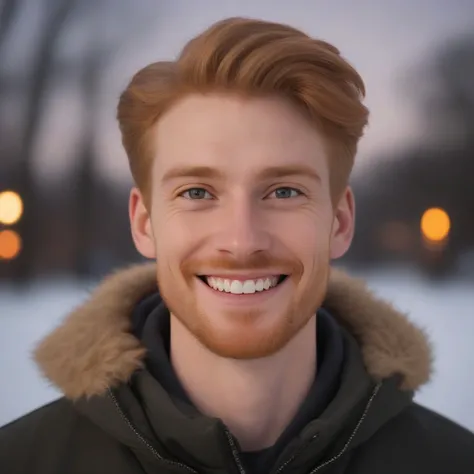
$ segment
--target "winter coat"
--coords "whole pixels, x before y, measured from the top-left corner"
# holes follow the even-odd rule
[[[130,331],[130,316],[137,302],[156,289],[155,265],[140,265],[116,273],[105,280],[86,303],[73,312],[35,349],[35,359],[44,376],[61,390],[64,396],[0,429],[0,473],[16,474],[246,474],[240,458],[238,442],[220,420],[187,412],[185,407],[174,401],[145,368],[145,350]],[[412,398],[416,390],[429,380],[432,356],[425,335],[389,304],[373,296],[361,282],[333,269],[324,305],[345,330],[346,355],[339,388],[335,397],[320,417],[311,421],[281,454],[271,474],[474,474],[474,435],[443,417],[415,403]]]

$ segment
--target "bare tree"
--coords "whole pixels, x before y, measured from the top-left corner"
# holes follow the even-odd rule
[[[2,57],[2,52],[4,45],[5,41],[13,26],[18,12],[21,6],[19,0],[3,0],[3,3],[0,8],[0,62]]]
[[[4,62],[5,43],[15,24],[18,19],[17,16],[21,6],[19,0],[4,0],[4,1],[0,8],[0,105],[2,99],[7,96],[9,91],[7,90],[5,77],[6,73],[4,65],[5,61]],[[12,145],[12,141],[6,130],[0,129],[0,155],[3,159],[3,163],[0,163],[0,169],[5,168],[10,161],[13,154]]]
[[[438,96],[430,98],[427,109],[427,115],[434,113],[450,120],[456,120],[456,127],[461,127],[468,136],[472,138],[472,124],[474,120],[474,34],[456,40],[447,44],[434,61],[432,67],[432,74],[438,78]]]
[[[113,225],[113,218],[106,224],[100,218],[97,211],[98,201],[104,197],[99,195],[99,191],[106,192],[106,185],[99,177],[96,166],[98,157],[95,145],[98,126],[98,118],[100,98],[100,87],[102,75],[123,43],[130,39],[131,31],[124,35],[124,28],[116,27],[112,36],[106,38],[103,32],[103,19],[113,17],[119,26],[130,22],[134,25],[134,32],[139,24],[142,28],[151,17],[141,20],[140,17],[146,17],[146,9],[133,13],[127,10],[134,4],[124,1],[118,9],[116,3],[112,3],[107,0],[90,0],[82,4],[84,14],[83,21],[84,27],[88,32],[88,41],[81,66],[80,81],[83,111],[83,116],[77,172],[74,182],[75,186],[77,241],[76,239],[75,271],[78,276],[89,276],[93,270],[93,260],[101,250],[98,246],[97,231],[98,227],[104,229],[105,225]]]
[[[35,145],[41,120],[44,112],[45,100],[47,96],[47,87],[52,76],[57,43],[61,36],[67,19],[73,8],[75,0],[49,0],[46,10],[48,14],[39,39],[30,78],[30,87],[26,89],[27,103],[25,126],[20,146],[19,161],[17,169],[18,189],[25,203],[24,215],[19,224],[19,230],[23,240],[23,249],[16,263],[15,268],[17,278],[24,280],[30,277],[35,264],[36,244],[36,235],[39,224],[38,219],[37,204],[38,195],[32,167]]]
[[[143,33],[146,23],[154,21],[154,16],[149,14],[151,8],[138,8],[135,2],[131,0],[40,0],[44,15],[39,34],[31,45],[33,49],[33,62],[20,71],[2,69],[0,76],[0,98],[22,95],[24,122],[18,128],[19,138],[10,132],[5,138],[5,131],[0,131],[1,157],[9,143],[11,159],[8,177],[9,183],[17,189],[25,203],[24,215],[17,227],[23,241],[22,251],[11,267],[10,277],[23,281],[28,280],[42,262],[38,258],[40,245],[49,243],[39,240],[39,229],[49,223],[41,211],[40,193],[33,174],[33,163],[38,136],[52,90],[51,84],[67,84],[78,81],[84,110],[83,120],[79,122],[81,137],[77,153],[78,162],[77,173],[74,179],[76,185],[72,190],[76,203],[70,224],[77,224],[78,241],[76,248],[77,255],[73,255],[75,269],[80,274],[88,273],[88,262],[94,243],[94,198],[98,185],[95,144],[99,99],[99,85],[108,64],[124,42],[129,40],[132,32],[136,38],[138,25]],[[87,29],[89,42],[84,49],[82,59],[78,60],[77,56],[58,56],[58,47],[71,25],[71,20]],[[4,0],[0,7],[0,49],[17,24],[17,19],[28,20],[21,14],[26,3],[21,0]],[[114,27],[106,31],[102,22],[107,20]],[[122,25],[134,25],[133,32]],[[106,18],[100,13],[108,13]]]
[[[355,184],[360,210],[352,254],[368,261],[371,257],[374,261],[387,257],[387,251],[379,243],[378,232],[384,223],[398,222],[409,228],[412,233],[417,234],[422,213],[429,207],[443,207],[453,220],[449,241],[437,259],[423,261],[427,254],[419,252],[418,257],[420,265],[428,264],[427,270],[435,275],[444,275],[451,271],[459,258],[470,249],[474,249],[474,166],[474,136],[471,131],[474,120],[474,36],[455,39],[445,44],[430,57],[422,63],[422,68],[416,68],[409,84],[412,96],[418,105],[426,127],[424,137],[396,155],[387,154],[391,159],[380,160],[381,165],[369,176]]]
[[[96,216],[94,202],[97,197],[97,175],[96,168],[97,156],[95,144],[97,125],[98,107],[100,92],[100,81],[107,54],[107,49],[101,37],[101,10],[102,4],[101,0],[97,0],[93,5],[89,5],[89,10],[86,19],[86,25],[89,40],[82,65],[81,80],[80,80],[83,110],[82,133],[78,164],[78,170],[75,182],[77,203],[76,207],[77,215],[77,239],[75,261],[75,271],[78,276],[89,276],[91,268],[91,251],[94,247],[94,240],[95,220]]]

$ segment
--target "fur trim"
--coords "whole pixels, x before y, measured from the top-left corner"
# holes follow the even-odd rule
[[[146,295],[157,289],[155,264],[135,265],[111,275],[102,282],[88,301],[70,314],[65,321],[41,342],[34,352],[35,359],[43,375],[63,392],[67,398],[74,399],[103,394],[107,388],[127,382],[135,371],[143,366],[145,350],[140,343],[130,332],[130,315],[136,302]],[[324,305],[356,338],[361,346],[366,367],[371,376],[378,380],[397,374],[402,376],[402,390],[415,390],[429,380],[432,360],[429,343],[423,331],[408,321],[407,317],[397,311],[389,304],[373,296],[362,281],[350,277],[340,270],[332,269],[327,294]]]
[[[396,309],[389,303],[376,297],[368,288],[363,280],[350,277],[342,271],[333,269],[324,305],[359,342],[366,367],[370,375],[377,380],[382,380],[396,374],[402,375],[401,390],[415,391],[428,382],[431,376],[433,361],[431,346],[427,335],[425,331],[413,324],[408,317]]]

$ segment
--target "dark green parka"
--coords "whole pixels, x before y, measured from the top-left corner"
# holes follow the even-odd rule
[[[221,421],[192,413],[169,395],[144,367],[145,350],[130,331],[130,316],[137,302],[156,288],[154,265],[143,265],[124,270],[107,278],[86,303],[75,311],[41,343],[35,352],[36,361],[44,375],[64,393],[63,397],[19,419],[0,429],[0,474],[244,474],[237,442]],[[474,474],[474,436],[466,430],[413,402],[413,393],[429,379],[431,360],[430,348],[423,333],[390,305],[377,299],[358,281],[333,269],[324,305],[344,328],[346,354],[340,387],[335,397],[321,416],[309,423],[281,454],[272,472],[276,474]]]

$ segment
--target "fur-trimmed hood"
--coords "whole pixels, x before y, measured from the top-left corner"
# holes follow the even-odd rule
[[[75,399],[103,394],[107,389],[128,381],[135,371],[143,367],[145,349],[130,331],[132,311],[140,299],[157,289],[155,264],[142,264],[119,271],[106,278],[98,287],[87,302],[75,310],[50,334],[39,344],[34,353],[34,357],[43,375],[68,398]],[[375,297],[367,288],[363,281],[351,277],[340,270],[332,269],[324,305],[342,325],[350,331],[359,343],[367,370],[374,379],[381,380],[398,373],[402,377],[401,390],[416,390],[430,379],[432,355],[426,335],[390,304]]]

